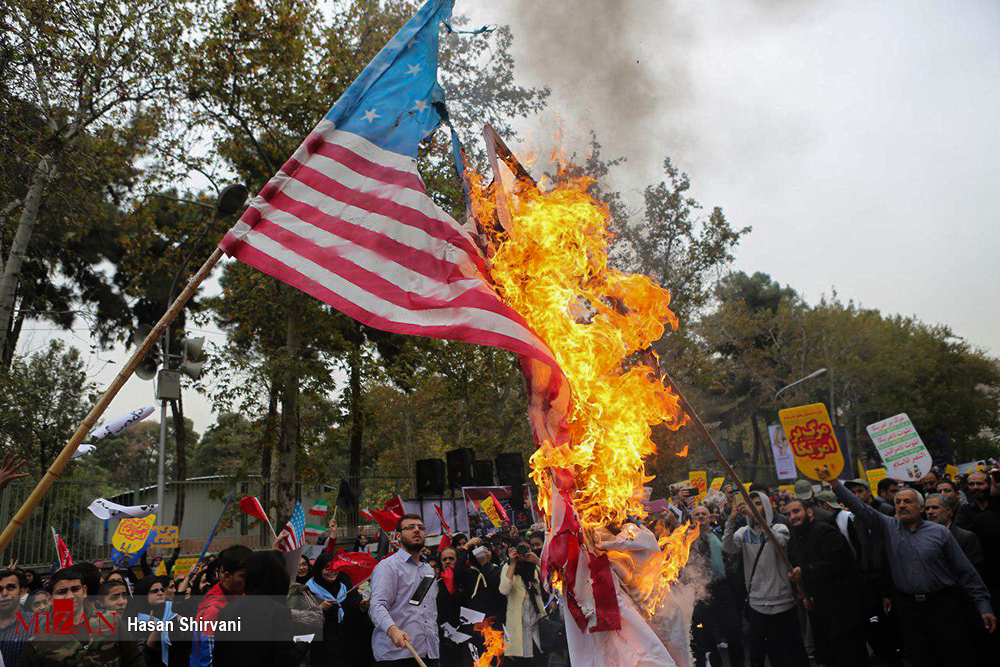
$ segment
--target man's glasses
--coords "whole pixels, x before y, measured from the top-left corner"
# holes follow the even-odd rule
[[[402,527],[399,531],[407,531],[416,530],[423,531],[425,530],[425,526],[421,524],[412,524]]]

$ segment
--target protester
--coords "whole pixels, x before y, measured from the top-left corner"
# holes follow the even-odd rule
[[[40,589],[29,595],[23,607],[34,614],[47,612],[52,610],[51,595],[46,589]]]
[[[874,605],[850,546],[844,535],[830,524],[814,521],[814,511],[801,500],[791,500],[787,506],[792,527],[792,540],[795,544],[793,569],[789,574],[791,581],[804,585],[818,654],[823,656],[822,663],[833,667],[854,667],[867,664],[868,658],[866,643],[867,623],[873,612]]]
[[[375,568],[372,576],[369,615],[376,629],[371,638],[374,657],[377,662],[404,665],[416,665],[411,649],[429,665],[436,665],[439,655],[438,631],[436,623],[436,605],[437,581],[421,589],[423,578],[434,576],[430,567],[418,559],[424,545],[425,530],[422,518],[416,514],[406,514],[397,522],[396,531],[400,548],[397,552],[381,561]],[[415,598],[420,587],[422,594]]]
[[[996,484],[992,484],[990,475],[981,471],[974,471],[968,475],[967,481],[968,493],[970,495],[969,502],[961,506],[955,520],[960,528],[971,529],[974,518],[981,513],[989,511],[996,513],[1000,510],[1000,489]]]
[[[924,477],[920,479],[917,485],[924,496],[936,492],[937,485],[939,480],[939,476],[936,469],[932,468]]]
[[[844,508],[831,491],[824,489],[815,495],[815,501],[818,507],[830,514],[830,523],[836,527],[849,544],[853,554],[857,554],[860,549],[857,539],[853,534],[854,530],[854,518],[852,513]],[[811,508],[814,517],[817,509]]]
[[[248,556],[243,563],[242,590],[246,595],[237,596],[217,614],[220,627],[216,634],[212,663],[215,667],[246,667],[250,665],[265,667],[282,667],[299,664],[299,656],[293,642],[293,625],[291,612],[285,601],[290,585],[290,578],[281,557],[275,551],[258,551]]]
[[[128,603],[123,620],[128,624],[130,620],[147,622],[154,620],[161,621],[167,618],[167,611],[166,588],[170,578],[163,576],[144,576],[134,587],[133,596]],[[163,651],[161,632],[157,630],[135,633],[135,637],[147,665],[156,665],[162,662],[161,656]]]
[[[244,593],[244,579],[248,560],[253,553],[249,548],[241,545],[235,545],[220,551],[217,559],[210,567],[216,564],[221,576],[219,582],[210,588],[199,605],[195,618],[198,623],[217,620],[221,611],[234,599]],[[190,666],[195,667],[207,667],[212,664],[212,655],[214,639],[214,633],[207,629],[194,631]],[[286,588],[283,594],[288,593]]]
[[[877,486],[877,492],[879,499],[883,501],[892,510],[889,516],[894,516],[895,512],[895,508],[894,499],[896,494],[900,488],[899,482],[893,479],[887,477],[880,480]]]
[[[349,638],[345,633],[345,613],[358,613],[362,595],[356,591],[349,592],[352,588],[351,580],[346,574],[327,569],[335,555],[328,552],[324,552],[318,556],[313,564],[310,578],[302,588],[299,608],[318,614],[318,628],[322,633],[322,639],[311,642],[309,646],[310,664],[316,667],[345,663],[350,646]]]
[[[460,625],[459,616],[460,611],[459,592],[455,579],[454,568],[457,558],[457,550],[452,547],[446,547],[440,551],[439,556],[442,568],[440,578],[441,583],[438,587],[437,596],[437,621],[439,628],[439,645],[440,663],[442,667],[461,667],[469,661],[469,653],[467,645],[463,643],[456,643],[446,636],[443,626],[447,623],[456,628]]]
[[[507,598],[505,627],[510,644],[505,651],[506,661],[513,665],[544,667],[548,661],[541,648],[539,621],[546,616],[541,594],[540,560],[530,549],[528,543],[522,541],[509,549],[507,563],[503,566],[498,587],[500,594]]]
[[[24,571],[25,580],[27,583],[26,587],[29,593],[32,593],[42,588],[43,584],[38,574],[34,570],[28,569]]]
[[[104,611],[108,613],[112,613],[116,615],[116,621],[121,618],[127,606],[129,599],[127,587],[125,583],[118,579],[103,582],[99,591],[99,597],[101,605]]]
[[[953,501],[956,507],[956,508],[965,502],[964,496],[959,492],[957,484],[949,479],[943,479],[938,482],[936,489],[936,492],[946,497],[950,502]]]
[[[691,549],[692,559],[710,574],[711,578],[703,598],[696,602],[692,617],[692,647],[696,666],[704,667],[706,652],[710,655],[712,667],[723,664],[717,647],[721,638],[725,640],[731,665],[743,666],[745,662],[742,640],[742,626],[738,607],[735,603],[727,577],[721,541],[709,528],[714,517],[708,507],[701,505],[692,510],[692,517],[699,527],[699,535]]]
[[[136,642],[125,640],[119,641],[116,635],[104,625],[98,624],[96,619],[87,619],[85,606],[86,588],[81,571],[73,566],[56,571],[49,583],[54,600],[72,600],[72,633],[67,633],[60,627],[58,632],[43,631],[32,636],[29,642],[25,644],[17,663],[18,667],[47,667],[59,665],[70,665],[84,667],[141,667],[145,664]]]
[[[958,527],[953,521],[953,515],[957,509],[956,504],[940,493],[934,493],[925,498],[924,511],[928,520],[943,526],[949,529],[961,549],[977,571],[982,572],[984,561],[982,550],[977,536],[971,532]]]
[[[27,581],[22,573],[12,569],[0,570],[0,655],[5,665],[16,665],[24,644],[31,636],[22,630],[18,631],[18,615],[20,612],[25,627],[32,627],[33,615],[30,610],[22,610],[21,602],[22,596],[27,594]]]
[[[869,485],[864,479],[859,478],[844,482],[844,485],[856,495],[864,502],[873,508],[889,516],[893,515],[894,511],[893,507],[881,499],[872,495]]]
[[[893,582],[896,591],[891,603],[897,610],[907,654],[915,667],[935,665],[972,665],[970,630],[967,626],[963,612],[964,601],[961,589],[974,600],[986,629],[992,633],[996,625],[987,588],[946,527],[922,520],[920,512],[924,504],[923,496],[915,489],[903,489],[895,495],[896,518],[890,518],[868,507],[842,485],[838,480],[833,480],[833,492],[856,516],[884,536],[886,553]]]
[[[727,521],[722,543],[724,551],[742,554],[749,608],[749,651],[751,667],[764,667],[765,655],[772,665],[786,667],[809,666],[808,660],[802,640],[798,618],[795,609],[796,600],[784,563],[760,526],[752,519],[749,508],[741,503]],[[773,511],[769,500],[765,494],[754,491],[752,498],[758,513],[769,525],[778,543],[784,547],[789,541],[788,527],[773,523]],[[749,525],[736,529],[736,515],[747,518]]]
[[[460,602],[461,606],[483,613],[488,618],[499,619],[505,614],[506,600],[499,594],[500,568],[492,562],[492,551],[484,545],[482,538],[475,537],[459,548],[455,569],[455,578],[460,591]]]
[[[311,579],[312,575],[310,563],[308,557],[303,555],[300,558],[296,573],[295,582],[303,585]]]

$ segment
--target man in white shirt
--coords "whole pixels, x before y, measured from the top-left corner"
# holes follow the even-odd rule
[[[383,560],[376,566],[372,576],[369,615],[376,628],[372,636],[373,655],[378,664],[404,665],[417,665],[412,655],[417,654],[430,667],[438,665],[439,647],[436,600],[437,586],[432,567],[419,559],[424,546],[425,530],[422,518],[415,514],[406,514],[397,523],[397,533],[400,550]]]

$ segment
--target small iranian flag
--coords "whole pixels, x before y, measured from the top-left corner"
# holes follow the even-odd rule
[[[325,520],[328,508],[328,501],[321,499],[315,501],[313,506],[309,511],[307,517],[307,523],[305,527],[305,533],[306,537],[316,537],[322,534],[326,531]]]

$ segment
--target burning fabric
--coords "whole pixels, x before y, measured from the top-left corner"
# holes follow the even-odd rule
[[[558,367],[522,358],[531,398],[529,411],[538,447],[530,462],[549,529],[542,563],[564,593],[568,633],[574,664],[687,664],[687,646],[673,647],[674,660],[647,623],[663,604],[697,536],[697,528],[683,527],[659,541],[637,521],[645,516],[642,488],[648,480],[643,461],[657,449],[650,437],[653,424],[677,429],[686,421],[675,394],[659,379],[650,345],[678,321],[669,307],[670,294],[645,276],[623,273],[608,267],[609,212],[586,192],[590,181],[579,179],[544,190],[522,180],[510,201],[509,222],[501,229],[491,190],[474,175],[469,178],[474,208],[495,289],[552,351]]]

